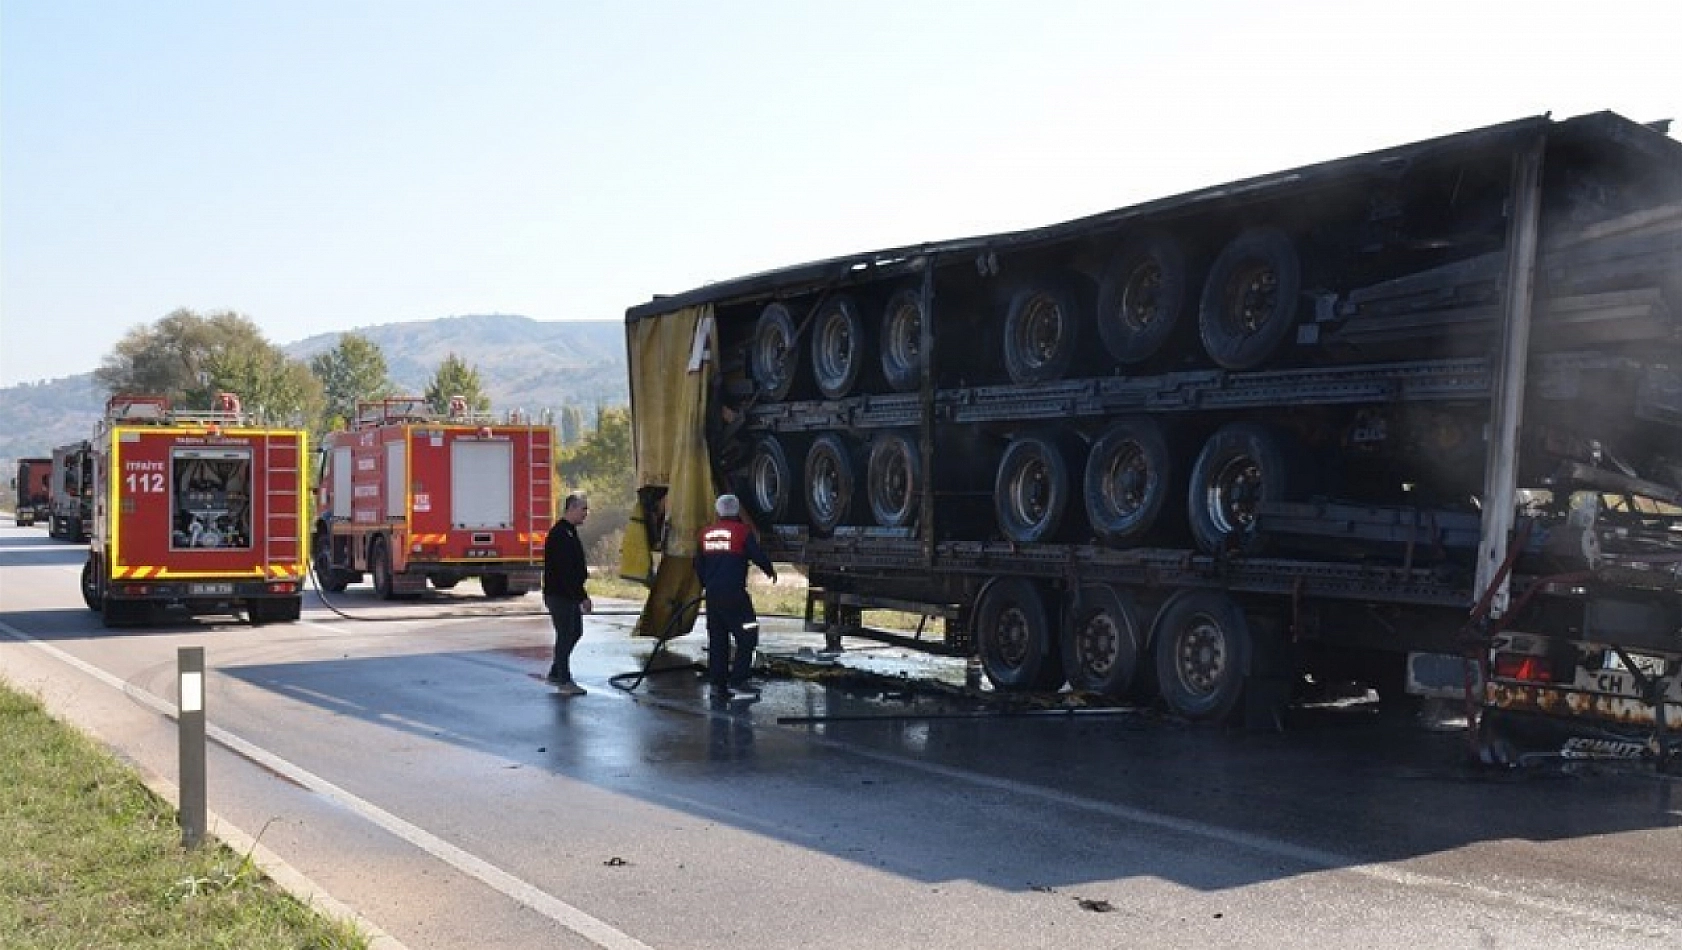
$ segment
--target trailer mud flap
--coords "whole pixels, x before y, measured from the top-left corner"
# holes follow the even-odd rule
[[[1682,765],[1682,733],[1673,727],[1664,731],[1661,745],[1660,732],[1651,726],[1623,725],[1583,719],[1545,716],[1494,708],[1485,710],[1480,720],[1477,746],[1480,758],[1487,764],[1511,767],[1524,767],[1571,762],[1600,761],[1667,765],[1673,770]]]

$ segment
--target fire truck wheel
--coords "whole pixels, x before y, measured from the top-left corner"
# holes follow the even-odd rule
[[[431,579],[431,584],[435,589],[447,591],[456,587],[460,581],[460,577],[444,577],[435,575]]]
[[[481,585],[485,596],[490,599],[499,599],[509,596],[509,579],[506,574],[494,573],[489,573],[481,576]]]
[[[1056,689],[1064,682],[1056,636],[1042,592],[1031,580],[1019,577],[1000,577],[989,583],[978,598],[975,616],[975,638],[985,674],[997,689],[1011,691]]]
[[[85,563],[81,575],[81,591],[84,602],[89,609],[99,613],[103,611],[104,588],[102,572],[96,555],[91,555]]]
[[[921,291],[917,288],[905,288],[893,294],[886,305],[881,325],[879,352],[883,374],[890,388],[900,392],[912,391],[920,387],[925,360],[922,349],[922,330],[923,320]]]
[[[1121,364],[1142,363],[1162,351],[1180,323],[1187,296],[1188,274],[1184,255],[1177,243],[1166,236],[1154,236],[1125,242],[1106,269],[1101,280],[1097,310],[1098,330],[1108,353]]]
[[[1076,357],[1086,296],[1073,280],[1045,283],[1019,290],[1011,298],[1004,324],[1003,354],[1006,369],[1012,382],[1020,384],[1046,382],[1063,378]]]
[[[811,333],[811,352],[813,375],[820,392],[827,398],[838,399],[847,396],[859,380],[868,344],[863,317],[857,304],[847,295],[830,298],[814,315]]]
[[[1295,246],[1287,235],[1274,229],[1258,228],[1243,232],[1226,245],[1209,270],[1200,301],[1199,326],[1204,348],[1217,365],[1234,371],[1255,368],[1273,356],[1295,325],[1300,293],[1301,269]]]
[[[1155,667],[1161,695],[1171,711],[1189,720],[1216,723],[1228,721],[1238,709],[1250,666],[1253,644],[1250,626],[1239,604],[1223,592],[1211,590],[1185,590],[1170,599],[1158,615],[1153,628]]]
[[[390,559],[385,540],[377,537],[372,543],[369,555],[369,569],[376,594],[381,600],[392,600],[396,594]]]
[[[1135,600],[1127,593],[1105,584],[1081,587],[1079,603],[1063,641],[1063,664],[1072,688],[1113,698],[1128,698],[1137,695],[1145,663],[1141,661],[1145,640],[1142,614]]]

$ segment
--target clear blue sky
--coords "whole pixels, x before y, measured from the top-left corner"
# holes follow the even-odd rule
[[[1259,173],[1544,112],[1563,117],[1607,108],[1643,121],[1682,115],[1682,0],[1352,1],[1101,0],[845,0],[836,3],[496,0],[0,0],[0,386],[90,371],[123,333],[181,307],[246,313],[278,344],[359,326],[472,313],[517,313],[541,320],[619,319],[632,303],[757,270],[870,248],[1034,226]]]

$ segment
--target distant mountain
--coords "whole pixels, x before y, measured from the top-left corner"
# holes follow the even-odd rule
[[[355,328],[383,350],[392,382],[404,393],[420,394],[442,360],[452,352],[477,369],[495,410],[524,409],[534,413],[563,406],[620,406],[628,403],[624,323],[616,321],[538,321],[512,314],[453,317]],[[0,389],[0,460],[49,454],[52,447],[89,437],[103,407],[105,395],[88,373],[40,383],[22,384]],[[280,347],[289,355],[303,360],[336,347],[340,333],[325,333]]]

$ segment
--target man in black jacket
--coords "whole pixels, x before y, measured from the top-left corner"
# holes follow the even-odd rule
[[[592,611],[592,603],[585,589],[588,573],[585,557],[577,528],[588,516],[588,501],[584,494],[576,492],[566,496],[561,516],[550,529],[546,539],[543,580],[543,598],[556,634],[553,661],[546,678],[564,696],[583,696],[587,691],[573,681],[569,657],[582,635],[582,615]]]

